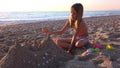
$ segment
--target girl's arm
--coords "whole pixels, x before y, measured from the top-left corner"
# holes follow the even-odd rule
[[[69,21],[67,21],[65,25],[60,31],[50,32],[47,34],[55,34],[60,35],[64,33],[67,29],[69,26]]]
[[[74,48],[75,48],[75,43],[76,35],[77,34],[73,35],[71,42],[71,44],[67,52],[70,53],[71,53]]]
[[[76,41],[75,43],[76,38],[79,28],[77,28],[75,35],[73,35],[71,42],[71,44],[67,52],[70,53],[71,53],[74,48],[75,48],[75,45]]]

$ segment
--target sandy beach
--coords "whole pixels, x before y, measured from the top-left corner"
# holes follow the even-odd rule
[[[41,32],[41,30],[43,27],[47,27],[48,28],[52,31],[60,30],[65,24],[66,22],[66,20],[55,20],[51,21],[33,22],[20,24],[0,25],[0,68],[120,68],[120,15],[114,15],[110,16],[106,16],[94,17],[90,17],[84,18],[84,20],[88,27],[89,39],[90,43],[91,42],[95,41],[104,47],[98,52],[92,53],[83,57],[79,57],[78,55],[81,55],[84,51],[85,53],[86,49],[76,48],[78,49],[74,50],[74,55],[69,54],[63,49],[57,46],[51,39],[52,38],[59,37],[63,37],[67,38],[68,37],[72,37],[72,33],[73,35],[74,33],[73,29],[70,29],[60,36],[61,35],[52,35],[49,37],[45,34]],[[108,44],[113,46],[116,49],[114,50],[107,50],[106,47]]]

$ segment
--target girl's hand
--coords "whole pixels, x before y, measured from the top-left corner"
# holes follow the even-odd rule
[[[42,32],[48,34],[51,32],[46,28],[42,28]]]
[[[71,54],[72,52],[68,50],[68,51],[66,52]]]

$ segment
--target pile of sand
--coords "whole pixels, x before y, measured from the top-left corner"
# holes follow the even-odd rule
[[[0,44],[0,59],[1,59],[5,56],[9,49],[9,46],[8,46],[4,44]]]
[[[51,39],[46,39],[42,41],[41,45],[33,46],[35,45],[21,45],[17,43],[17,44],[11,47],[7,55],[3,57],[1,61],[0,62],[0,67],[3,68],[57,68],[66,61],[72,59],[73,56],[69,54],[67,54],[64,50],[57,46],[56,45]]]

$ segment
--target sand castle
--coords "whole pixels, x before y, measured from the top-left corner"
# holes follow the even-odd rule
[[[56,68],[62,64],[63,64],[63,61],[66,61],[72,59],[73,56],[69,54],[68,54],[61,48],[57,46],[56,45],[50,38],[46,38],[48,39],[44,39],[41,44],[39,43],[41,45],[37,45],[38,41],[35,45],[35,43],[30,45],[28,44],[26,43],[28,42],[23,42],[25,43],[24,45],[20,44],[17,41],[15,45],[11,47],[7,55],[2,58],[0,62],[0,67],[3,68]]]

